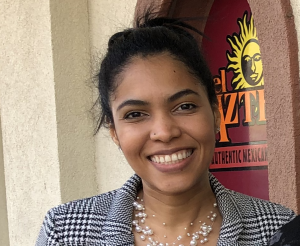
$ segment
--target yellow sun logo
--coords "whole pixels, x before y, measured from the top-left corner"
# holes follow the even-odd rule
[[[232,80],[232,85],[235,90],[246,88],[251,88],[264,85],[263,73],[263,69],[261,57],[260,47],[258,41],[256,30],[254,24],[253,17],[254,16],[250,15],[250,19],[251,20],[247,21],[247,13],[246,11],[242,19],[238,19],[238,24],[240,28],[240,33],[238,34],[234,33],[232,36],[228,36],[227,40],[231,46],[232,50],[232,54],[227,51],[227,56],[228,62],[227,69],[234,72],[234,76]]]

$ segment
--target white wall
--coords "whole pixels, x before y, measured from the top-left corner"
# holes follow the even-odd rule
[[[0,4],[0,98],[4,169],[5,177],[0,176],[1,185],[5,179],[5,194],[1,189],[0,198],[3,203],[6,192],[7,224],[0,214],[0,226],[9,238],[10,246],[32,246],[35,242],[47,210],[63,202],[93,195],[97,193],[94,157],[93,123],[89,116],[89,110],[92,103],[92,92],[86,83],[90,78],[90,55],[88,13],[87,1],[79,0],[17,1],[3,0]],[[9,233],[5,232],[8,223]],[[1,202],[1,210],[5,207]],[[7,246],[1,242],[1,246]]]
[[[0,245],[7,246],[9,246],[9,239],[8,226],[7,209],[6,190],[5,181],[4,168],[3,153],[2,140],[2,136],[1,119],[0,122],[0,219]]]
[[[136,0],[79,0],[17,1],[1,0],[0,5],[0,88],[1,122],[0,147],[3,142],[3,157],[0,153],[0,246],[27,246],[34,245],[43,217],[49,208],[66,201],[96,194],[120,187],[133,173],[123,156],[111,140],[108,131],[104,128],[94,139],[92,135],[93,127],[88,111],[92,103],[92,95],[87,86],[90,81],[91,73],[90,68],[97,63],[105,51],[109,37],[114,33],[130,26],[133,18]],[[300,48],[300,1],[291,0]]]
[[[1,49],[0,62],[1,71],[0,90],[2,134],[7,204],[7,212],[10,241],[10,246],[25,245],[33,245],[43,215],[47,212],[43,208],[60,203],[59,174],[59,162],[58,158],[54,87],[51,39],[51,26],[49,6],[49,1],[13,1],[1,1],[0,12],[1,33],[0,38]]]
[[[93,59],[97,63],[106,50],[109,37],[116,32],[131,26],[133,18],[136,2],[136,0],[101,0],[103,1],[95,0],[89,0],[89,7],[90,29],[91,47]],[[100,193],[114,189],[118,188],[134,173],[131,169],[120,152],[110,138],[108,130],[104,129],[99,132],[96,138],[96,155],[97,177],[97,181]]]

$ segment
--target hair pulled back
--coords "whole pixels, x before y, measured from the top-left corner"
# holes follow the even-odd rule
[[[110,99],[118,85],[117,84],[118,77],[126,68],[134,57],[144,57],[161,54],[166,52],[170,54],[173,58],[183,62],[192,74],[197,77],[206,90],[211,106],[217,105],[217,100],[213,80],[209,69],[201,54],[196,39],[186,30],[191,30],[201,35],[203,34],[190,25],[182,21],[182,19],[174,19],[163,17],[155,17],[151,11],[147,11],[143,16],[137,19],[135,27],[127,29],[121,32],[116,33],[109,39],[107,52],[101,64],[97,82],[98,84],[99,96],[96,104],[100,103],[101,111],[100,116],[97,123],[96,132],[103,126],[109,126],[114,125],[113,116],[110,104]]]

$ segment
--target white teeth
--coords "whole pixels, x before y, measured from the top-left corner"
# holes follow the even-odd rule
[[[192,150],[183,150],[185,151],[180,151],[171,155],[160,155],[152,156],[150,157],[151,161],[158,163],[165,164],[170,164],[177,163],[179,161],[188,157],[192,154]]]

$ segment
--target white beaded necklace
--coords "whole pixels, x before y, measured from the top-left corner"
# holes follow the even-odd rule
[[[145,212],[146,210],[143,204],[142,204],[137,201],[136,200],[133,204],[135,212],[136,211],[138,212],[134,214],[137,219],[134,219],[132,223],[135,228],[135,232],[142,233],[140,236],[141,240],[144,241],[148,238],[149,243],[147,243],[147,246],[169,246],[178,244],[178,246],[185,246],[182,244],[179,243],[183,237],[180,234],[177,238],[177,241],[172,243],[162,243],[158,241],[153,238],[154,233],[152,229],[147,226],[143,227],[142,225],[144,225],[148,216]],[[199,221],[200,225],[200,230],[196,231],[197,232],[190,234],[188,231],[186,234],[188,237],[192,236],[192,240],[190,242],[190,246],[194,246],[198,244],[199,239],[201,244],[208,242],[208,237],[211,231],[212,231],[212,227],[217,216],[217,214],[210,210],[210,215],[207,216],[207,218],[212,224],[208,225],[204,222]],[[213,206],[215,208],[217,207],[217,203],[214,203]],[[137,200],[143,201],[143,199],[139,199],[137,196]],[[163,238],[168,238],[165,234]],[[167,223],[163,223],[164,227]],[[191,227],[194,223],[190,223]],[[154,217],[156,215],[151,215]]]

